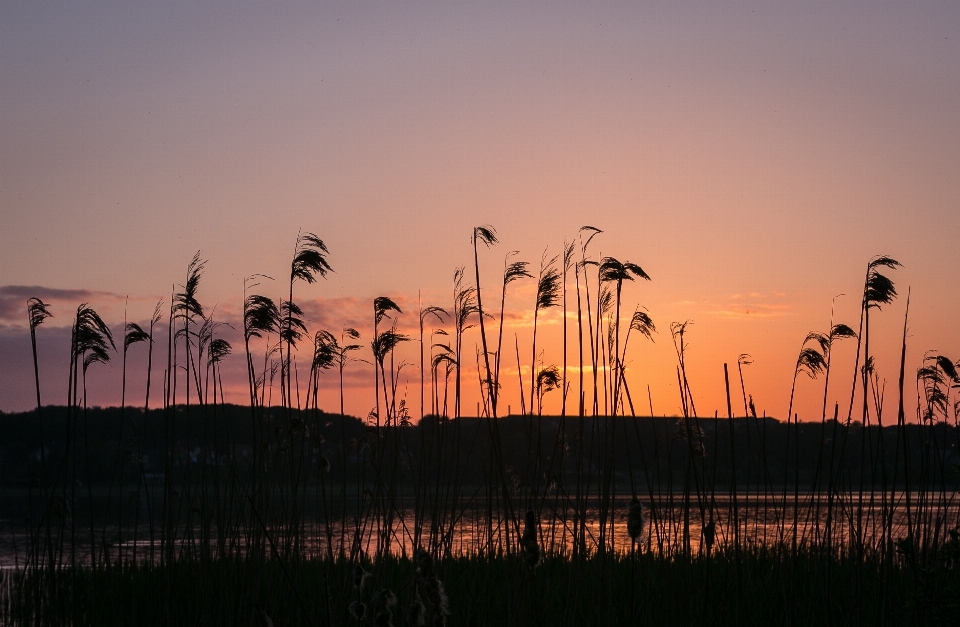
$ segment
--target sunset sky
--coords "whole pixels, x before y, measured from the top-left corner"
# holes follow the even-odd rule
[[[895,391],[907,289],[912,289],[908,342],[908,406],[916,407],[913,373],[928,349],[960,359],[960,3],[933,3],[574,3],[356,2],[224,3],[3,2],[0,17],[0,411],[28,410],[35,401],[25,303],[34,294],[50,303],[55,317],[38,330],[44,402],[64,403],[70,317],[80,302],[89,302],[120,334],[127,297],[128,318],[142,323],[183,277],[196,250],[209,260],[199,295],[207,310],[239,329],[244,277],[259,272],[277,278],[256,289],[280,300],[298,229],[317,233],[327,244],[335,273],[313,285],[297,284],[295,298],[307,309],[310,331],[356,326],[370,342],[372,297],[386,295],[401,303],[400,329],[413,333],[419,292],[424,305],[451,306],[453,270],[472,261],[471,230],[476,225],[493,224],[502,243],[480,252],[485,304],[496,301],[505,253],[515,250],[536,269],[544,250],[557,255],[583,224],[602,228],[590,251],[639,263],[653,280],[624,287],[624,316],[642,304],[660,328],[653,344],[631,340],[629,385],[645,403],[648,383],[655,414],[677,414],[680,406],[669,322],[689,320],[689,379],[701,415],[724,414],[723,365],[748,352],[755,362],[743,371],[759,410],[781,417],[786,413],[796,355],[807,332],[828,330],[834,296],[836,320],[857,327],[865,266],[873,255],[888,254],[905,265],[890,274],[902,296],[875,316],[874,354],[888,390],[884,421],[895,419]],[[524,371],[530,367],[529,331],[536,285],[531,281],[512,285],[505,339],[518,334]],[[119,403],[120,359],[91,369],[90,404]],[[371,367],[358,362],[349,372],[347,410],[362,417],[373,405]],[[236,352],[223,367],[230,399],[244,402],[246,383],[239,332],[224,329]],[[847,410],[855,347],[854,342],[836,349],[834,399]],[[543,363],[561,363],[559,310],[544,318]],[[800,378],[800,420],[820,419],[821,384]],[[142,404],[144,349],[131,348],[130,395]],[[515,355],[505,351],[505,403],[518,410]],[[475,412],[477,369],[465,362],[465,413]],[[409,405],[419,410],[419,375],[413,367],[403,370]],[[334,410],[336,377],[329,373],[321,403]],[[418,362],[413,342],[397,355]],[[546,410],[559,410],[559,392],[552,392]],[[469,331],[469,362],[480,334]]]

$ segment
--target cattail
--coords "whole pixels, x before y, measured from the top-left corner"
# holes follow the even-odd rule
[[[364,619],[366,612],[366,606],[362,602],[356,601],[350,604],[349,609],[350,614],[358,621],[360,621]]]
[[[428,600],[433,604],[436,615],[445,615],[449,614],[449,601],[443,585],[442,581],[438,579],[434,570],[434,563],[433,556],[427,551],[421,549],[416,552],[415,561],[417,563],[416,576],[422,579]]]
[[[715,538],[715,524],[712,519],[703,527],[703,538],[708,554],[711,550],[714,544]]]
[[[637,542],[641,541],[644,532],[645,522],[643,514],[643,507],[641,503],[637,498],[633,498],[630,504],[627,523],[628,534],[633,541]]]
[[[257,613],[258,620],[258,624],[262,627],[274,627],[274,624],[272,620],[259,603],[254,603],[254,607]]]
[[[417,565],[416,574],[420,577],[426,579],[434,575],[433,568],[433,558],[431,554],[423,549],[419,549],[416,553],[415,558],[415,562]]]
[[[371,600],[371,609],[374,614],[374,624],[380,627],[392,627],[392,613],[391,608],[396,605],[397,600],[395,595],[390,589],[379,589],[373,596]]]
[[[531,510],[527,510],[525,517],[525,525],[521,540],[521,545],[524,553],[524,557],[529,566],[533,568],[537,567],[542,561],[542,555],[538,541],[538,527],[535,513]]]
[[[69,502],[61,496],[59,496],[53,501],[52,508],[53,512],[62,525],[70,522],[72,514],[71,508]]]
[[[427,581],[425,586],[428,598],[434,606],[436,612],[444,615],[449,614],[449,601],[442,581],[433,576],[432,580]]]
[[[426,608],[418,593],[407,611],[406,620],[408,624],[414,627],[422,627],[425,623]]]
[[[370,575],[370,573],[364,570],[361,564],[358,563],[355,567],[353,571],[353,575],[354,587],[359,590],[362,589],[363,585],[365,581]]]

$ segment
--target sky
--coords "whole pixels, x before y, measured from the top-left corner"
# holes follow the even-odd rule
[[[645,306],[659,329],[652,342],[631,340],[628,379],[636,397],[647,397],[656,415],[681,411],[670,323],[690,320],[686,365],[699,414],[726,413],[723,367],[750,353],[743,379],[759,410],[778,417],[787,413],[796,356],[808,331],[827,331],[832,317],[857,329],[865,265],[874,255],[890,255],[904,265],[891,273],[901,297],[872,316],[872,347],[888,402],[895,394],[908,288],[911,292],[906,371],[913,373],[929,350],[960,358],[960,274],[954,269],[960,222],[960,7],[955,3],[539,3],[387,2],[221,3],[7,2],[0,12],[0,411],[26,410],[36,402],[24,301],[34,295],[50,303],[54,317],[37,331],[44,402],[64,402],[70,318],[80,302],[89,302],[120,335],[124,317],[142,323],[184,278],[186,265],[198,250],[208,262],[199,295],[237,351],[223,364],[228,400],[244,401],[246,384],[239,329],[244,277],[259,273],[274,277],[256,290],[283,299],[297,232],[315,232],[328,245],[333,272],[313,285],[297,284],[294,298],[307,309],[309,330],[355,326],[369,343],[371,300],[385,294],[400,303],[399,329],[415,333],[418,303],[451,307],[454,269],[473,262],[472,227],[493,224],[501,243],[479,252],[484,302],[496,301],[505,254],[515,251],[535,269],[587,225],[602,229],[589,252],[638,263],[652,279],[624,287],[624,310]],[[531,281],[511,285],[504,336],[520,346],[521,371],[529,377],[534,285]],[[363,416],[373,404],[371,367],[357,362],[346,371],[347,411]],[[119,403],[120,355],[109,365],[91,367],[90,404]],[[549,309],[540,320],[543,365],[562,363],[561,312]],[[846,409],[854,367],[855,344],[835,350],[835,400]],[[803,421],[820,419],[823,383],[800,377],[795,408]],[[402,393],[419,408],[418,343],[400,348]],[[141,399],[145,388],[145,348],[131,348],[128,392]],[[476,366],[465,363],[465,412],[477,401]],[[337,377],[325,376],[321,404],[337,409]],[[502,393],[515,412],[520,399],[511,382]],[[516,358],[504,349],[505,370],[516,376]],[[552,392],[544,410],[558,411],[561,393]],[[479,339],[472,329],[464,340],[472,356]],[[908,405],[917,390],[908,375]]]

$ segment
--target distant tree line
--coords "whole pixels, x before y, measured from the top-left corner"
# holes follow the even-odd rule
[[[947,424],[905,426],[906,447],[897,448],[897,426],[877,427],[832,420],[788,425],[774,418],[583,417],[509,416],[497,420],[504,465],[516,489],[533,484],[547,485],[575,475],[578,466],[590,473],[609,461],[614,469],[618,493],[643,495],[647,490],[679,490],[691,455],[702,472],[701,480],[726,489],[735,484],[739,490],[762,491],[765,486],[812,486],[832,468],[840,483],[881,485],[953,487],[960,481],[960,429]],[[224,405],[215,407],[178,406],[172,411],[125,408],[122,431],[120,408],[89,408],[75,427],[74,446],[80,441],[90,452],[89,481],[98,486],[110,483],[117,457],[127,466],[141,466],[147,481],[161,481],[169,455],[175,482],[188,466],[230,466],[242,477],[248,472],[255,446],[249,407]],[[268,437],[260,446],[265,459],[278,459],[293,443],[313,449],[313,459],[363,459],[382,439],[397,437],[402,446],[385,449],[383,454],[400,456],[397,472],[407,472],[422,461],[438,459],[438,450],[459,450],[458,456],[445,456],[440,472],[456,473],[466,483],[481,484],[491,479],[491,434],[487,419],[470,417],[456,419],[428,416],[420,423],[376,428],[355,417],[310,410],[288,423],[284,407],[264,409],[261,428]],[[35,412],[0,413],[0,488],[14,488],[39,483],[40,442]],[[68,408],[45,406],[46,460],[59,460],[65,453]],[[331,462],[330,475],[340,481],[343,469]],[[165,437],[164,424],[170,418],[174,428]],[[48,463],[46,473],[56,473],[56,465]],[[606,441],[615,442],[611,449],[603,448]],[[583,447],[576,441],[582,432]]]

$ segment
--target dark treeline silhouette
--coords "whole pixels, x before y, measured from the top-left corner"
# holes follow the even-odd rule
[[[936,489],[956,487],[960,465],[960,428],[943,422],[930,426],[906,424],[903,435],[908,456],[881,441],[896,442],[897,426],[863,428],[857,421],[845,428],[841,419],[789,425],[775,418],[691,419],[689,431],[679,417],[584,417],[584,447],[574,446],[580,427],[576,421],[556,416],[509,416],[498,419],[502,458],[513,485],[550,485],[551,478],[571,480],[579,466],[595,473],[600,465],[599,449],[611,434],[614,475],[620,494],[658,493],[682,487],[668,485],[669,478],[682,476],[690,449],[702,464],[705,480],[718,488],[760,493],[766,486],[799,485],[801,490],[816,489],[830,467],[841,476],[838,489],[843,489],[845,477],[859,481],[862,470],[869,485]],[[250,463],[255,443],[247,407],[229,404],[215,407],[176,407],[172,439],[163,438],[165,411],[97,407],[86,410],[85,426],[80,426],[91,450],[89,478],[96,486],[118,481],[113,460],[124,459],[123,473],[135,478],[141,464],[147,482],[163,482],[168,452],[175,482],[183,479],[186,466],[224,466],[229,462]],[[464,483],[478,485],[492,479],[485,461],[492,455],[490,432],[483,418],[448,419],[430,415],[415,425],[380,427],[379,439],[401,442],[400,448],[384,450],[387,456],[400,455],[402,465],[387,464],[385,479],[393,468],[409,468],[410,460],[427,459],[438,449],[461,450],[461,457],[443,456],[440,471],[460,477]],[[0,487],[20,488],[39,480],[40,436],[35,412],[0,413]],[[307,432],[292,434],[314,447],[314,456],[332,453],[356,461],[374,442],[378,429],[355,417],[312,410],[301,415]],[[277,406],[263,411],[262,428],[268,439],[259,446],[264,453],[282,454],[291,441],[285,408]],[[68,424],[66,406],[43,407],[46,432],[45,458],[53,461],[63,456]],[[332,463],[328,472],[332,479],[351,481],[344,468]]]

